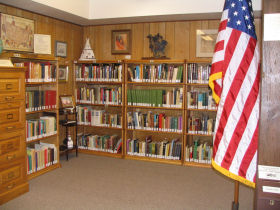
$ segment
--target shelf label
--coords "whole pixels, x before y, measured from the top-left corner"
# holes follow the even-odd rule
[[[263,188],[263,192],[272,193],[280,194],[280,188],[278,187],[266,186],[261,187]]]
[[[262,165],[258,165],[258,168],[259,178],[262,179],[275,180],[280,181],[280,167],[270,166]]]

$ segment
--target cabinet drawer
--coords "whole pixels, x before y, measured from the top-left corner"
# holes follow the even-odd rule
[[[5,165],[1,166],[0,171],[0,194],[8,190],[10,190],[17,186],[25,181],[25,173],[26,173],[24,165],[24,157],[23,159],[16,161],[15,160],[13,164]]]
[[[22,128],[24,127],[25,119],[25,112],[23,104],[23,101],[19,101],[21,102],[2,104],[0,104],[0,132],[12,131],[16,129]],[[1,132],[0,134],[1,136]]]
[[[15,132],[4,134],[3,137],[0,137],[0,164],[13,161],[13,160],[17,158],[24,157],[24,155],[25,149],[24,151],[25,145],[25,135],[24,131],[18,131],[20,132]]]
[[[24,72],[11,71],[7,71],[5,72],[1,72],[2,74],[0,77],[0,102],[5,102],[17,100],[22,99],[24,99],[25,86],[24,85]]]

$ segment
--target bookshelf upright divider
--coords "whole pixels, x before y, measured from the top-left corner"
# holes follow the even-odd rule
[[[57,73],[58,69],[58,59],[52,56],[47,55],[12,53],[7,53],[3,56],[9,57],[15,66],[21,67],[25,67],[25,79],[26,117],[26,136],[27,168],[27,178],[31,179],[45,173],[57,168],[60,167],[59,154],[59,119],[58,100],[58,77]]]

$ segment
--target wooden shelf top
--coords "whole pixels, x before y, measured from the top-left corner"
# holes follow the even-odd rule
[[[194,136],[200,136],[213,137],[213,135],[205,134],[196,134],[188,133],[185,135]]]
[[[207,83],[187,83],[187,86],[202,86],[209,87],[209,84]]]
[[[4,52],[1,54],[1,58],[5,58],[22,59],[35,60],[52,61],[56,61],[60,60],[58,58],[51,55],[38,54],[30,53],[26,53],[10,52]]]
[[[39,85],[56,85],[56,82],[26,82],[25,84],[26,86]]]
[[[78,126],[92,127],[95,128],[104,128],[109,129],[122,130],[122,128],[117,127],[103,126],[98,126],[88,125],[84,125],[78,124]]]
[[[124,105],[120,105],[106,104],[97,104],[85,103],[77,102],[77,105],[82,105],[97,106],[103,106],[107,107],[105,106],[112,107],[121,107]]]
[[[40,113],[45,112],[55,112],[59,109],[55,108],[53,109],[45,109],[36,111],[26,112],[27,115],[30,114]]]
[[[152,59],[148,59],[134,60],[124,60],[124,63],[129,64],[182,64],[182,66],[185,62],[185,60],[180,60],[164,59],[160,59],[150,58]]]
[[[123,62],[123,60],[102,60],[92,59],[94,60],[90,60],[86,61],[88,60],[81,61],[83,60],[76,60],[75,59],[74,64],[103,64],[101,65],[108,64],[119,64]]]
[[[187,108],[188,111],[195,111],[208,112],[217,112],[216,108],[215,110],[213,109],[199,109],[191,108]]]

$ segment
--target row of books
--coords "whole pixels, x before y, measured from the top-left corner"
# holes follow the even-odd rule
[[[56,118],[53,116],[42,116],[38,119],[32,119],[26,120],[26,141],[31,141],[40,138],[48,137],[49,136],[54,135],[57,133],[57,129]]]
[[[122,80],[122,65],[118,64],[91,64],[89,65],[83,64],[81,65],[76,65],[75,68],[75,75],[76,81],[103,81],[110,82],[108,81],[117,82],[121,82]]]
[[[173,88],[172,90],[154,89],[127,89],[127,103],[128,105],[139,106],[144,106],[161,107],[165,107],[182,108],[183,100],[183,88]]]
[[[166,140],[162,141],[152,141],[152,140],[151,136],[149,136],[143,141],[142,141],[138,139],[128,139],[127,142],[127,155],[143,156],[166,159],[179,160],[181,159],[181,152],[182,144],[180,140],[178,139],[174,139],[170,141]]]
[[[26,98],[26,112],[39,111],[39,110],[50,109],[54,109],[57,107],[56,102],[57,104],[56,97],[56,91],[54,90],[39,90],[39,87],[27,87],[26,90],[25,94]]]
[[[190,116],[188,119],[188,133],[193,134],[201,134],[212,135],[214,132],[214,128],[216,119],[215,118],[211,118],[207,115],[201,115],[199,116]]]
[[[78,147],[81,149],[85,149],[89,150],[106,152],[113,153],[121,153],[122,151],[122,139],[117,135],[105,135],[101,136],[97,135],[89,134],[84,135],[80,134],[78,136]]]
[[[190,83],[207,84],[208,84],[209,80],[209,76],[211,71],[211,65],[206,65],[195,63],[191,63],[187,64],[187,82]]]
[[[55,145],[54,144],[44,143],[40,142],[39,144],[34,144],[34,148],[27,147],[27,174],[30,174],[38,171],[57,163],[57,149]]]
[[[112,113],[109,113],[104,110],[96,110],[91,108],[93,107],[80,106],[76,106],[77,114],[77,119],[78,125],[86,125],[97,126],[110,127],[114,127],[121,128],[122,126],[122,114],[120,113],[116,114]]]
[[[56,80],[56,73],[57,75],[56,69],[56,65],[48,62],[26,62],[22,62],[20,63],[15,63],[15,66],[20,67],[26,67],[25,81],[28,82],[55,82]]]
[[[174,132],[178,132],[178,133],[182,132],[183,127],[182,116],[168,116],[164,113],[153,113],[150,111],[146,112],[148,113],[136,112],[128,112],[127,115],[127,125],[129,129],[141,129],[159,131]]]
[[[183,66],[181,65],[178,66],[165,64],[159,64],[157,65],[144,65],[128,66],[128,79],[129,81],[138,82],[151,82],[176,83],[180,83],[182,82],[183,74]]]
[[[76,99],[77,103],[94,104],[98,104],[117,105],[121,105],[122,103],[122,88],[120,87],[108,88],[110,87],[101,87],[85,86],[76,89]]]
[[[192,90],[187,92],[187,107],[191,109],[201,109],[216,110],[217,108],[216,104],[212,96],[212,92],[211,91],[193,90]]]
[[[195,140],[197,141],[194,141],[193,145],[187,145],[185,149],[185,161],[190,162],[195,162],[200,163],[211,164],[212,157],[213,151],[213,147],[206,142],[202,143],[201,144],[199,140]]]

